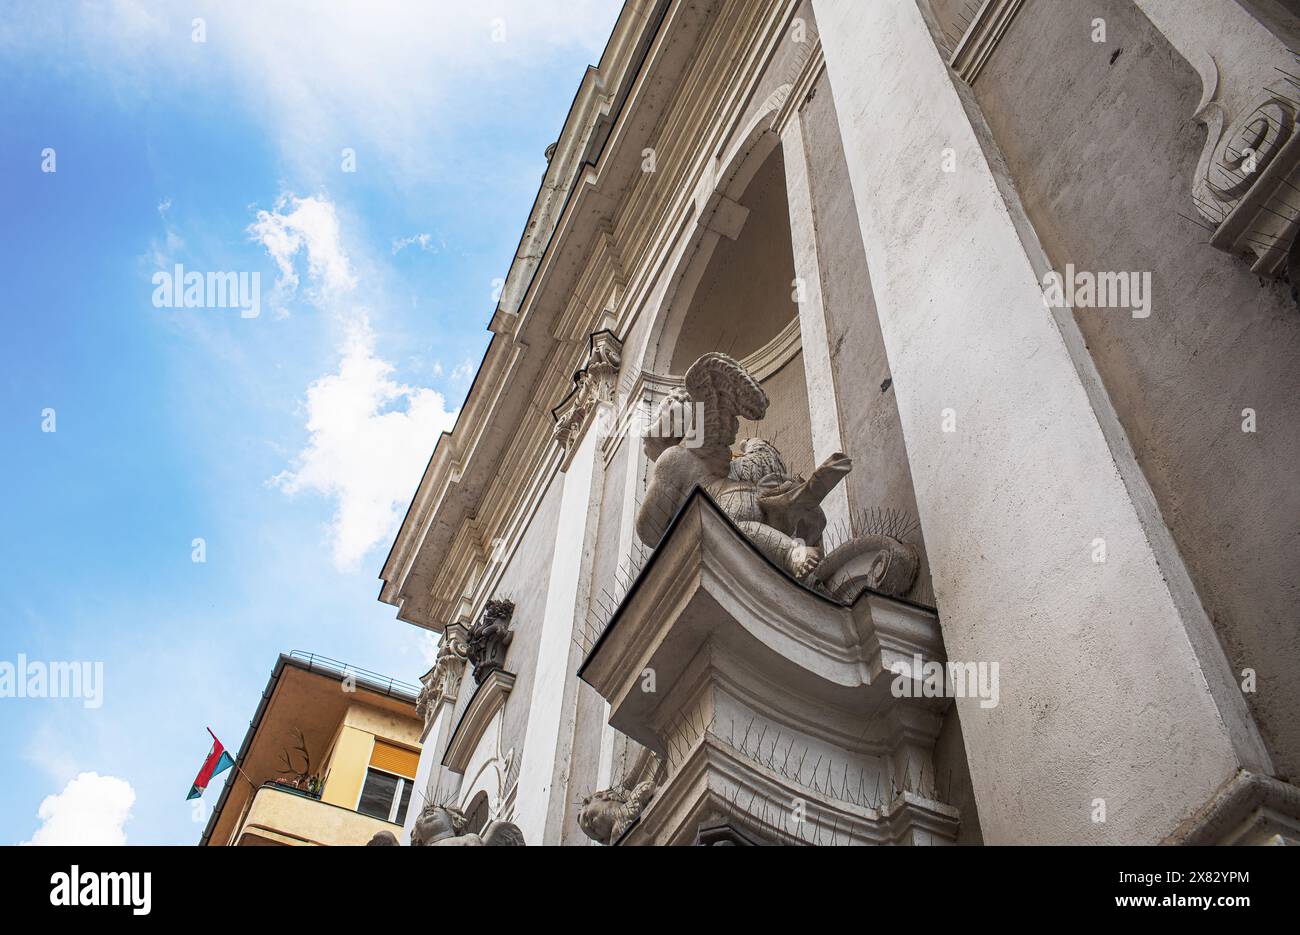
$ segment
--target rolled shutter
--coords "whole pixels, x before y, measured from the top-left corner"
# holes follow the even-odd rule
[[[370,760],[370,766],[408,778],[415,778],[419,756],[417,752],[376,739]]]

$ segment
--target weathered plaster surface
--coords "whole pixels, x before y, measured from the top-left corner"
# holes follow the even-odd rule
[[[1151,271],[1154,297],[1151,317],[1139,320],[1121,311],[1080,309],[1074,314],[1128,437],[1237,674],[1250,667],[1258,673],[1258,692],[1246,695],[1281,775],[1300,777],[1300,693],[1294,687],[1300,664],[1300,490],[1294,474],[1300,459],[1300,319],[1283,283],[1262,281],[1241,261],[1207,245],[1205,232],[1184,217],[1205,132],[1191,119],[1201,93],[1198,75],[1128,0],[1097,0],[1086,9],[1066,10],[1048,0],[1028,0],[981,75],[974,90],[1054,268]],[[1085,42],[1093,16],[1106,18],[1107,43]],[[1258,432],[1242,432],[1244,408],[1255,409]]]
[[[570,792],[565,803],[566,813],[561,834],[561,843],[587,845],[589,841],[577,825],[577,816],[581,797],[597,790],[602,735],[606,727],[606,703],[589,685],[575,678],[578,686],[573,740],[567,781]],[[624,439],[605,471],[596,542],[592,564],[592,587],[588,596],[588,609],[599,606],[601,599],[608,604],[609,597],[601,591],[614,586],[615,570],[627,558],[620,550],[621,509],[626,485],[628,452],[638,451],[633,440]]]
[[[512,625],[514,635],[505,660],[505,670],[516,674],[517,679],[504,707],[503,752],[513,747],[517,756],[522,755],[524,738],[527,725],[543,620],[548,598],[548,585],[563,486],[563,475],[556,475],[497,586],[494,596],[515,601]],[[476,688],[468,669],[450,722],[454,725],[459,723]],[[444,774],[439,787],[440,797],[456,790],[458,777]],[[426,746],[422,755],[442,755],[443,751]]]
[[[810,162],[810,173],[832,371],[846,453],[854,460],[855,468],[844,483],[851,511],[886,507],[917,515],[916,502],[891,373],[879,322],[841,140],[833,93],[824,72],[809,100],[802,106],[800,124]],[[929,571],[922,531],[914,537],[922,562],[913,594],[929,591]]]
[[[1240,767],[1268,760],[1240,698],[1230,693],[1226,661],[1204,639],[1207,624],[1162,568],[1179,557],[1154,550],[1159,542],[1101,423],[1111,417],[1095,409],[1068,335],[1044,305],[1037,272],[1022,240],[1028,227],[989,155],[916,4],[869,4],[816,0],[816,9],[844,139],[851,183],[892,369],[950,659],[1000,662],[1002,703],[991,709],[965,698],[959,704],[984,836],[988,842],[1147,842],[1160,839]],[[1090,555],[1096,538],[1105,538],[1108,559],[1095,564]],[[942,172],[945,147],[957,154],[958,172]],[[956,432],[942,431],[944,409],[955,410]],[[1106,822],[1092,820],[1097,798],[1107,801]]]

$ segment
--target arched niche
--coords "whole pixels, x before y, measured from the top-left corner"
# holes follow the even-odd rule
[[[697,226],[681,257],[646,346],[643,369],[672,383],[679,380],[691,363],[707,352],[721,351],[741,360],[766,389],[771,403],[766,417],[759,423],[742,422],[739,437],[760,436],[776,444],[792,470],[807,473],[814,467],[807,386],[803,360],[784,155],[771,121],[789,89],[782,87],[763,107],[715,174],[705,180],[696,196]]]

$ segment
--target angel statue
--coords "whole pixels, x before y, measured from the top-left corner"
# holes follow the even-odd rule
[[[654,464],[653,475],[636,519],[636,534],[650,548],[658,545],[670,521],[696,485],[701,486],[773,562],[799,580],[811,577],[822,560],[822,536],[827,520],[819,504],[852,468],[852,461],[842,453],[834,453],[806,479],[788,470],[774,444],[756,437],[743,440],[739,454],[732,454],[741,418],[753,421],[765,416],[769,400],[758,382],[735,359],[717,352],[703,355],[686,371],[683,388],[675,388],[661,403],[644,438],[644,451]]]
[[[578,824],[586,836],[602,844],[610,845],[617,841],[640,815],[656,791],[655,781],[651,778],[629,789],[621,787],[598,791],[583,798],[578,816]]]
[[[526,844],[521,830],[514,822],[496,820],[490,821],[481,833],[465,832],[467,820],[463,812],[455,807],[430,804],[425,805],[412,828],[410,841],[412,846],[522,846]]]

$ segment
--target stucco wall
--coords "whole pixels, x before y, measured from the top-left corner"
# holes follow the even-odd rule
[[[831,356],[831,364],[845,453],[854,459],[854,469],[845,481],[852,513],[881,506],[918,516],[908,457],[850,185],[832,91],[824,72],[800,111],[801,129],[808,158],[824,309]],[[980,843],[982,839],[956,707],[949,710],[934,756],[941,794],[962,810],[960,843]],[[911,596],[929,602],[932,594],[922,532],[918,529],[912,539],[923,559]]]
[[[373,734],[344,724],[341,729],[328,764],[328,777],[322,795],[322,801],[352,810],[357,806],[374,742]]]
[[[604,699],[587,683],[578,679],[574,734],[569,771],[568,799],[565,805],[566,812],[561,833],[561,844],[587,844],[588,840],[576,823],[581,797],[597,790],[602,737],[606,722]],[[602,599],[608,604],[609,598],[601,594],[602,588],[610,588],[615,579],[614,571],[626,558],[620,550],[620,525],[628,458],[632,452],[640,455],[637,439],[625,439],[605,471],[593,564],[591,601]]]
[[[404,717],[363,704],[353,704],[348,709],[344,719],[344,724],[397,744],[412,747],[419,747],[422,722],[412,717]]]
[[[1246,695],[1280,773],[1300,776],[1300,694],[1293,679],[1300,668],[1300,523],[1300,315],[1282,283],[1261,281],[1244,263],[1207,245],[1207,233],[1178,214],[1195,215],[1190,194],[1205,132],[1192,118],[1201,93],[1197,74],[1129,0],[1097,0],[1078,8],[1049,0],[1028,0],[974,85],[975,94],[1018,187],[1031,220],[1056,270],[1150,271],[1154,299],[1150,318],[1136,319],[1123,310],[1079,309],[1074,313],[1111,399],[1234,668],[1258,671],[1258,693]],[[1106,19],[1107,42],[1090,41],[1093,17]],[[1240,430],[1245,407],[1256,410],[1258,432]]]
[[[366,844],[378,831],[398,832],[398,827],[391,823],[355,812],[349,807],[336,807],[323,799],[319,801],[287,791],[273,788],[262,788],[257,791],[251,808],[242,825],[237,844],[275,843],[356,846]]]
[[[517,758],[522,754],[542,622],[546,605],[548,584],[564,475],[557,475],[552,480],[519,544],[501,577],[493,595],[497,599],[511,599],[515,604],[512,626],[514,635],[505,660],[505,669],[518,677],[504,707],[503,751],[514,748]],[[471,669],[467,666],[450,723],[458,725],[476,688]],[[438,795],[441,799],[455,792],[460,778],[448,771],[440,778]]]
[[[552,481],[530,525],[495,591],[495,598],[507,598],[516,602],[513,620],[514,637],[506,657],[505,668],[518,677],[505,706],[503,730],[503,749],[514,747],[518,754],[522,752],[524,734],[527,724],[541,625],[546,605],[552,557],[557,546],[555,535],[564,477],[558,474]]]

